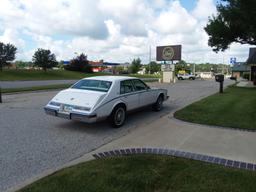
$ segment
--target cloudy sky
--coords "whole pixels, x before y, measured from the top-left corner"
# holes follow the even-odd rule
[[[248,55],[248,50],[250,46],[233,44],[227,52],[215,54],[207,44],[208,38],[203,29],[207,22],[209,16],[216,13],[216,0],[40,0],[0,0],[0,41],[2,42],[15,44],[18,48],[17,60],[31,60],[34,51],[38,48],[50,49],[56,55],[58,60],[67,60],[74,57],[76,53],[87,53],[89,60],[98,60],[102,59],[112,62],[129,62],[136,57],[140,57],[144,63],[148,63],[149,59],[149,47],[151,47],[151,55],[153,61],[156,58],[155,49],[157,45],[169,45],[182,44],[182,58],[189,62],[194,62],[229,63],[229,57],[236,57],[238,61],[244,61]]]

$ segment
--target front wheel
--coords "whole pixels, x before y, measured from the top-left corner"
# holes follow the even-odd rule
[[[126,112],[124,107],[120,105],[116,107],[115,107],[112,112],[109,119],[111,124],[113,127],[117,128],[121,127],[124,123],[126,119]]]
[[[164,100],[162,95],[160,95],[157,100],[155,104],[153,105],[153,109],[154,111],[158,111],[162,110],[163,106],[163,102]]]

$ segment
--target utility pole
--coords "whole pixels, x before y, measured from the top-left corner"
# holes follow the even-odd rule
[[[149,74],[151,74],[151,45],[149,45]]]

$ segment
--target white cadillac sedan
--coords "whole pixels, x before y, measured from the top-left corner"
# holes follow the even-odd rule
[[[109,119],[113,127],[119,127],[123,125],[125,121],[127,112],[150,105],[156,111],[160,111],[163,106],[163,101],[167,100],[168,98],[166,89],[151,88],[138,78],[122,76],[98,76],[96,77],[85,78],[79,81],[69,88],[59,92],[48,104],[44,107],[46,114],[52,115],[58,117],[90,123],[106,119]]]

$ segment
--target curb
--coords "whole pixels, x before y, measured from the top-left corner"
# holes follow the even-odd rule
[[[179,157],[188,159],[193,160],[195,160],[208,163],[220,165],[227,167],[246,170],[252,171],[256,171],[256,164],[232,160],[219,157],[212,156],[194,153],[176,150],[172,149],[160,148],[127,148],[123,149],[120,149],[103,152],[93,154],[94,159],[103,159],[109,157],[123,156],[139,154],[146,154],[165,155],[175,157]]]
[[[250,132],[254,133],[256,132],[256,128],[255,130],[251,129],[244,129],[231,127],[227,127],[214,125],[201,124],[187,121],[179,119],[174,116],[174,114],[173,112],[172,116],[168,116],[168,118],[175,121],[179,123],[187,124],[188,125],[196,125],[200,127],[214,128],[223,129],[237,131],[246,132]]]

